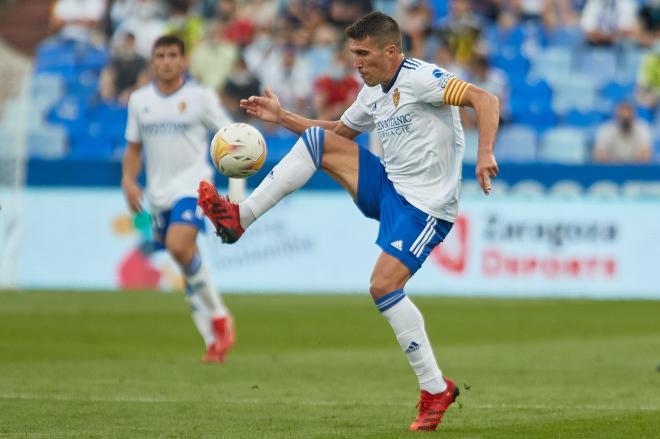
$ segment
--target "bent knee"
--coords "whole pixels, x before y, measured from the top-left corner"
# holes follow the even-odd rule
[[[193,247],[184,242],[179,241],[175,240],[167,239],[165,244],[166,248],[172,257],[181,265],[185,265],[189,262],[192,257],[194,253]]]
[[[402,287],[395,284],[395,283],[382,278],[375,278],[371,280],[369,290],[371,295],[374,300],[384,296]]]

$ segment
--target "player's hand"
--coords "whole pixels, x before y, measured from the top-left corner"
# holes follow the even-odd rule
[[[244,109],[249,115],[260,119],[267,122],[278,123],[282,109],[278,98],[269,87],[265,87],[264,92],[264,96],[252,96],[246,99],[240,99],[240,107]]]
[[[478,154],[476,166],[476,177],[485,195],[489,195],[492,188],[491,179],[497,176],[499,171],[499,168],[493,154],[491,153],[481,153],[483,154]]]
[[[137,213],[141,213],[143,209],[142,208],[141,201],[143,193],[141,187],[134,181],[122,181],[122,188],[130,208],[132,212]]]

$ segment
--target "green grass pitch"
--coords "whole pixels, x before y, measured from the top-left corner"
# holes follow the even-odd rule
[[[419,434],[449,438],[660,438],[660,310],[660,301],[515,300],[509,299],[414,298],[423,312],[436,355],[445,374],[460,383],[462,404],[451,407],[437,433],[410,433],[405,430],[415,414],[417,383],[387,324],[366,296],[230,295],[225,299],[236,315],[238,342],[224,367],[199,364],[202,347],[180,294],[130,293],[0,293],[0,437],[13,438],[406,438]]]

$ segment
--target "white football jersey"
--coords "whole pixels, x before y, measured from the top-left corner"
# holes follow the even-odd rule
[[[383,161],[388,177],[398,193],[414,206],[426,213],[438,218],[453,222],[456,217],[460,190],[461,166],[464,153],[464,138],[458,108],[444,103],[452,100],[444,98],[448,82],[454,78],[453,74],[435,65],[416,59],[407,58],[402,63],[396,75],[386,88],[379,85],[372,87],[364,86],[355,101],[340,118],[347,127],[362,132],[373,130],[379,135],[384,151]]]
[[[204,179],[210,180],[214,173],[208,159],[209,131],[213,132],[232,122],[220,105],[218,97],[211,89],[191,81],[186,81],[178,90],[168,95],[161,94],[153,83],[146,85],[132,93],[128,106],[128,119],[125,136],[127,141],[143,144],[147,181],[146,196],[153,211],[169,210],[176,200],[185,197],[197,197],[197,190],[199,182]]]

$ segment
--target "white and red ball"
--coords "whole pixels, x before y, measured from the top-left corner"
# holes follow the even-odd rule
[[[266,142],[262,134],[251,125],[243,123],[232,123],[222,128],[216,133],[211,142],[210,149],[211,160],[216,169],[226,176],[232,178],[246,178],[258,172],[265,160],[267,152]]]

